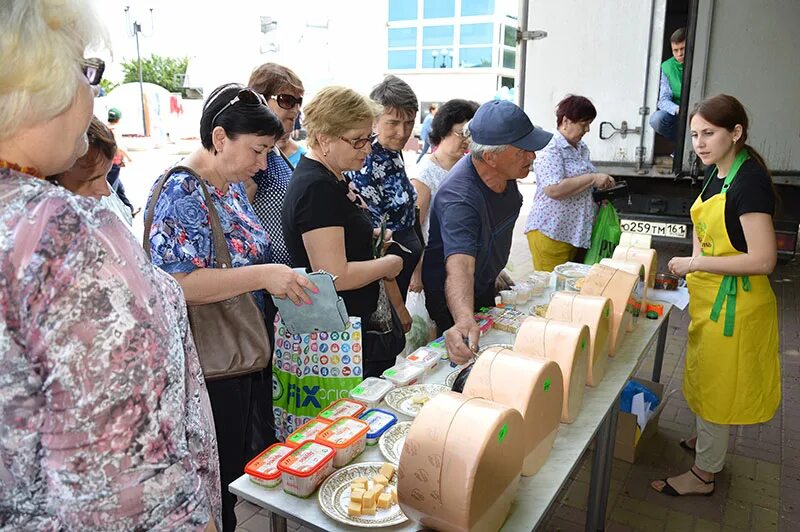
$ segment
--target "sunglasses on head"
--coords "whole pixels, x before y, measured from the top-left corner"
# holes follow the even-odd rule
[[[377,136],[374,132],[367,137],[354,139],[349,139],[342,136],[338,137],[342,140],[350,144],[352,148],[358,150],[363,148],[367,144],[372,142]]]
[[[267,105],[266,100],[261,94],[249,88],[244,88],[239,91],[237,95],[222,107],[214,116],[211,122],[212,129],[216,122],[217,118],[226,110],[239,102],[249,105]]]
[[[93,86],[99,84],[102,79],[105,67],[104,61],[98,58],[89,58],[80,60],[81,69],[89,84]]]
[[[278,106],[284,109],[289,110],[293,109],[296,106],[302,106],[303,98],[294,96],[289,94],[279,94],[269,97],[277,101]]]

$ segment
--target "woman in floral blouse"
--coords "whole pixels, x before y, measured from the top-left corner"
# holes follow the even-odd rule
[[[86,0],[12,0],[0,2],[0,62],[5,72],[0,101],[0,349],[0,530],[215,530],[220,516],[220,491],[214,425],[198,358],[190,333],[181,288],[170,276],[153,267],[125,225],[95,199],[79,196],[42,178],[68,170],[87,150],[86,131],[92,115],[91,85],[101,81],[103,62],[83,60],[83,50],[104,32]]]
[[[592,196],[592,188],[604,189],[615,185],[614,179],[607,174],[598,173],[590,160],[589,149],[581,139],[587,133],[597,113],[591,101],[582,96],[569,95],[558,104],[556,112],[558,129],[547,146],[538,153],[534,165],[537,187],[533,205],[525,227],[535,271],[552,271],[555,266],[576,259],[580,250],[589,249],[595,213],[595,208]]]
[[[200,123],[201,146],[182,161],[183,169],[176,170],[166,181],[155,205],[149,240],[153,263],[174,276],[182,286],[188,304],[197,305],[223,301],[248,292],[252,293],[264,316],[275,315],[266,309],[270,303],[264,290],[277,297],[289,297],[297,304],[311,302],[303,287],[316,291],[312,283],[283,264],[272,264],[269,237],[248,200],[243,181],[266,167],[268,154],[284,131],[280,121],[270,110],[261,94],[240,85],[228,84],[213,90],[205,104]],[[223,501],[222,514],[224,531],[233,531],[236,525],[235,498],[227,489],[228,484],[242,474],[247,461],[275,441],[272,402],[271,364],[266,369],[241,376],[226,377],[207,382],[217,433]],[[228,245],[232,268],[223,268],[217,265],[209,217],[210,208],[216,209]],[[208,189],[213,205],[207,205],[200,178]]]

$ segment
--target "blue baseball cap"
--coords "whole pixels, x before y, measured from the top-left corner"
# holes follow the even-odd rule
[[[537,151],[543,149],[550,141],[553,134],[534,126],[524,111],[518,106],[508,100],[492,100],[480,106],[469,124],[469,131],[472,139],[476,143],[489,146],[510,145],[526,151]]]

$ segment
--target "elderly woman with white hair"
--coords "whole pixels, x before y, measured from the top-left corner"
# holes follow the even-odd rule
[[[0,94],[0,390],[0,529],[215,530],[219,520],[220,490],[214,426],[199,361],[189,331],[183,295],[174,278],[152,266],[125,225],[94,198],[82,197],[42,179],[69,169],[87,150],[87,131],[92,115],[92,85],[99,83],[104,64],[82,57],[87,46],[105,34],[87,0],[6,0],[0,3],[0,64],[4,65]]]

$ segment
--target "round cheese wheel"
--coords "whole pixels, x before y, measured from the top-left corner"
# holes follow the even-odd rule
[[[522,469],[522,476],[532,476],[540,469],[549,455],[559,428],[563,398],[563,378],[559,365],[550,360],[535,358],[517,353],[500,347],[493,347],[486,350],[476,361],[462,393],[471,397],[478,397],[497,402],[516,409],[522,415],[525,426],[525,457]]]
[[[653,288],[657,271],[657,252],[653,249],[644,249],[635,247],[621,246],[616,246],[611,259],[616,260],[639,263],[644,267],[646,283],[648,288]]]
[[[590,339],[588,326],[536,317],[528,317],[522,324],[518,332],[513,350],[526,355],[552,360],[558,364],[561,370],[564,383],[564,397],[562,403],[561,422],[571,423],[577,415],[581,406],[586,382]]]
[[[633,296],[638,279],[636,275],[600,264],[596,264],[592,268],[584,281],[581,291],[581,295],[607,296],[612,302],[612,315],[609,345],[609,355],[614,356],[632,320],[630,301]]]
[[[611,259],[601,259],[600,264],[636,275],[638,279],[634,286],[629,303],[631,310],[631,320],[627,322],[627,332],[633,331],[637,323],[639,317],[645,313],[646,307],[647,286],[644,267],[639,262],[622,261]]]
[[[597,296],[581,295],[574,292],[557,292],[553,296],[548,306],[546,318],[587,325],[590,333],[590,348],[587,372],[587,385],[592,386],[597,386],[604,376],[608,360],[612,310],[613,305],[610,299],[604,296]]]
[[[423,407],[411,426],[403,447],[398,468],[398,500],[404,513],[424,526],[443,531],[474,531],[499,530],[506,518],[518,486],[524,453],[524,427],[521,414],[514,409],[501,404],[452,392],[445,392],[435,396]]]

